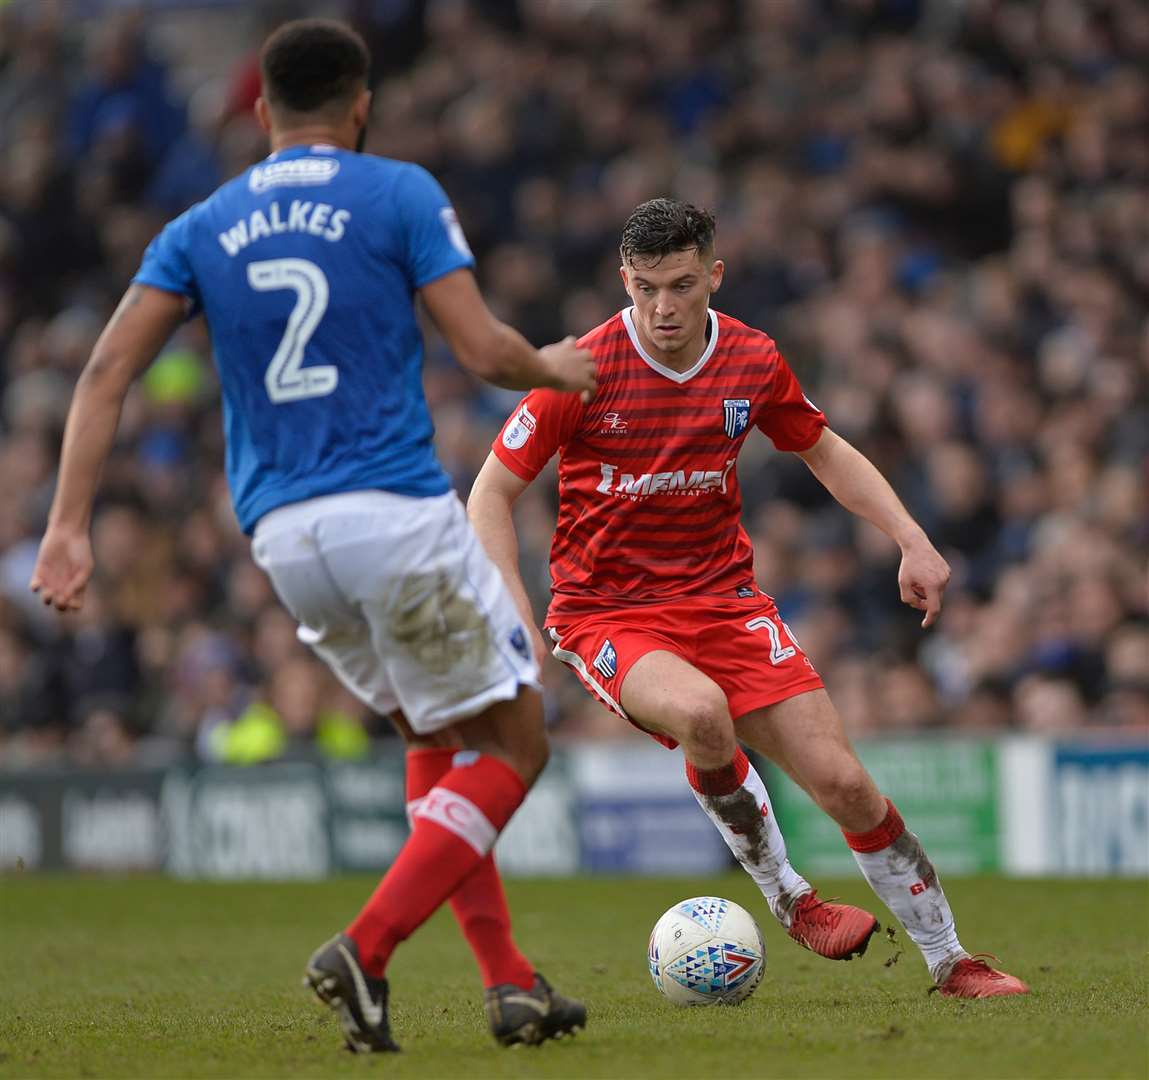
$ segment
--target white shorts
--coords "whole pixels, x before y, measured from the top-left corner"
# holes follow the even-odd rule
[[[363,491],[311,499],[276,509],[258,521],[251,544],[255,561],[269,576],[281,600],[299,623],[298,638],[312,648],[356,696],[382,715],[401,708],[414,731],[426,734],[478,713],[497,701],[514,699],[522,685],[539,686],[539,672],[531,653],[530,638],[501,576],[484,552],[455,493],[421,499],[378,491]]]

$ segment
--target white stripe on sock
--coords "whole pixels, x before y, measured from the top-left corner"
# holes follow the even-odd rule
[[[465,841],[481,856],[490,851],[499,832],[481,809],[464,796],[447,788],[435,786],[418,803],[411,816],[414,825],[420,818],[432,821],[455,834]]]
[[[414,820],[416,812],[423,801],[424,797],[420,797],[406,801],[406,812],[406,816],[409,827],[414,828]]]

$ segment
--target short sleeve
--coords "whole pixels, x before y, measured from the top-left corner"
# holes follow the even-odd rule
[[[395,190],[397,208],[404,226],[405,241],[406,271],[413,288],[418,289],[456,269],[474,267],[474,259],[454,210],[441,186],[426,170],[409,163],[402,171]]]
[[[508,419],[492,445],[495,456],[513,473],[526,482],[532,481],[554,454],[575,435],[586,409],[578,394],[546,389],[535,389],[527,395]]]
[[[757,421],[757,426],[770,438],[778,450],[799,452],[809,449],[819,438],[823,429],[828,426],[825,416],[804,393],[786,361],[775,352],[776,365],[768,403]]]
[[[164,228],[150,243],[145,251],[140,267],[133,279],[133,283],[150,286],[185,296],[191,300],[195,312],[201,305],[201,299],[188,254],[191,223],[190,210],[168,223]]]

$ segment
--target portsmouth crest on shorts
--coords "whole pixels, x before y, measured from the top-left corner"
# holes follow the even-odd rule
[[[527,641],[526,635],[522,627],[519,626],[514,629],[509,637],[509,641],[511,645],[520,656],[525,660],[531,660],[531,651]]]
[[[608,638],[606,639],[600,649],[593,662],[593,666],[606,680],[614,677],[617,671],[617,654],[615,648]]]
[[[723,403],[724,413],[724,430],[728,437],[732,439],[736,438],[746,430],[749,420],[751,401],[747,399],[724,399]]]

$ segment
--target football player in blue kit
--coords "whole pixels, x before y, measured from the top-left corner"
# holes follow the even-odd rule
[[[187,317],[201,311],[207,319],[222,391],[228,481],[239,524],[252,538],[252,553],[299,624],[298,634],[354,693],[380,713],[397,715],[409,742],[419,790],[409,789],[410,838],[357,918],[311,956],[305,982],[339,1015],[348,1046],[357,1051],[392,1051],[385,970],[392,951],[448,898],[480,963],[491,1030],[501,1043],[542,1041],[584,1026],[585,1008],[553,991],[515,947],[491,848],[547,760],[538,674],[528,632],[498,572],[482,550],[432,448],[433,429],[422,388],[423,343],[414,305],[418,297],[462,365],[486,380],[508,388],[546,387],[588,395],[595,387],[594,359],[570,339],[538,350],[491,314],[476,287],[471,253],[446,195],[429,173],[413,164],[357,153],[370,111],[367,50],[358,35],[339,22],[306,19],[281,26],[264,45],[258,118],[270,136],[272,154],[167,225],[154,241],[78,381],[64,436],[58,485],[30,587],[61,612],[79,610],[94,564],[89,536],[93,502],[129,387]]]

